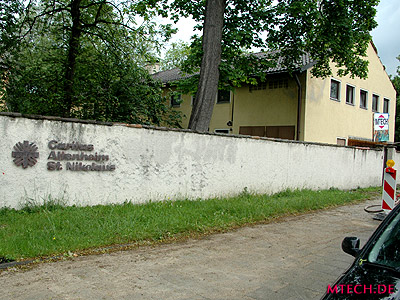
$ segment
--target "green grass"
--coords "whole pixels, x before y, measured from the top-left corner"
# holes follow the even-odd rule
[[[362,200],[377,195],[378,188],[370,188],[347,191],[334,190],[316,191],[305,190],[299,191],[286,191],[273,195],[255,195],[244,192],[235,197],[193,201],[185,200],[176,201],[154,202],[138,205],[127,203],[119,205],[101,205],[90,207],[67,207],[57,201],[49,200],[42,206],[36,206],[30,203],[21,210],[17,210],[4,208],[0,210],[0,257],[18,260],[54,255],[117,244],[153,242],[177,239],[231,229],[246,224],[264,222],[285,215],[302,213],[323,208],[346,204]]]

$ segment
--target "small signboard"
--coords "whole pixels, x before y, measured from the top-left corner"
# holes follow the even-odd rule
[[[389,141],[389,114],[387,113],[375,113],[374,116],[374,141],[377,142],[384,142]]]

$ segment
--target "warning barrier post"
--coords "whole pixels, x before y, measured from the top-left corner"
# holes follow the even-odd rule
[[[382,209],[387,213],[391,211],[394,207],[395,206],[396,188],[396,171],[393,167],[395,163],[393,160],[388,160],[386,164],[388,168],[385,168],[383,185],[382,200]]]

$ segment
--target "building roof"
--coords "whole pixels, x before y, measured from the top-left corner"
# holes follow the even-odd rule
[[[166,83],[179,80],[188,78],[194,75],[200,74],[198,72],[191,74],[185,74],[178,68],[168,70],[159,72],[152,74],[153,79],[161,81],[162,83]],[[308,53],[304,53],[300,59],[300,63],[295,65],[301,72],[306,70],[312,67],[317,61],[311,59],[311,57]],[[282,56],[278,58],[277,64],[275,67],[267,69],[266,73],[269,74],[280,73],[287,72],[287,68],[282,65],[283,59]],[[257,53],[252,54],[259,58],[264,58],[269,54],[273,54],[273,52],[261,52]]]
[[[197,74],[199,74],[198,72],[194,74],[186,74],[182,72],[181,71],[179,68],[173,68],[175,69],[165,70],[167,71],[162,71],[152,74],[153,79],[161,81],[163,83],[165,83],[178,80],[185,79]]]
[[[296,63],[295,66],[299,71],[303,71],[308,69],[313,66],[316,62],[316,61],[312,59],[309,53],[303,53],[300,58],[300,63]],[[272,68],[270,68],[265,72],[270,73],[278,73],[287,72],[287,68],[283,65],[284,56],[277,57],[278,58],[276,66]],[[267,57],[267,55],[274,54],[273,52],[260,52],[254,54],[256,57],[263,58]]]

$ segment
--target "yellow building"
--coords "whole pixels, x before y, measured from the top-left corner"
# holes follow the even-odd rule
[[[270,70],[267,75],[266,81],[256,86],[244,86],[230,91],[219,91],[214,108],[210,126],[210,132],[235,134],[242,134],[323,143],[346,145],[370,145],[373,141],[374,130],[373,121],[375,112],[384,113],[389,113],[389,142],[393,142],[394,138],[396,98],[396,92],[378,56],[376,48],[371,41],[368,50],[369,70],[367,79],[334,76],[324,79],[313,77],[310,72],[313,66],[313,62],[307,54],[302,58],[303,64],[293,75],[289,75],[285,70],[279,67]],[[181,99],[171,99],[171,105],[184,113],[184,117],[182,127],[187,128],[192,106],[193,97],[189,95],[180,95]],[[168,87],[170,83],[182,78],[178,68],[153,74],[154,78],[160,80]],[[332,64],[333,74],[336,74],[336,69]]]

